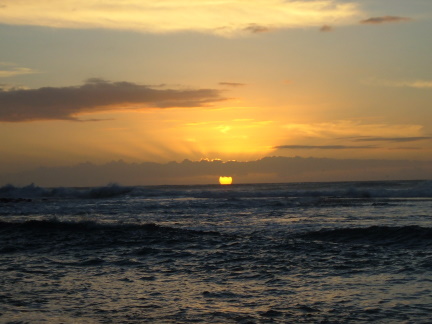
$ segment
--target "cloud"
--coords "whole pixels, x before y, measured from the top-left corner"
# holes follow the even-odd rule
[[[20,90],[27,89],[27,88],[22,86],[16,85],[7,84],[3,83],[0,83],[0,93],[3,92],[9,91]]]
[[[201,0],[126,0],[122,1],[110,0],[105,1],[95,0],[64,0],[60,1],[42,0],[2,0],[3,7],[0,11],[0,24],[46,26],[57,28],[101,28],[131,30],[152,33],[159,33],[193,31],[220,35],[229,37],[249,33],[259,33],[266,32],[272,29],[289,28],[317,27],[322,25],[324,21],[335,21],[339,24],[351,24],[365,14],[360,11],[357,1],[346,2],[342,3],[335,0],[299,0],[295,1],[277,0],[234,0],[230,1],[222,0],[205,1]]]
[[[362,20],[359,22],[362,24],[377,24],[388,23],[399,22],[403,22],[411,20],[411,19],[407,17],[391,16],[383,16],[379,17],[372,17],[368,19]]]
[[[355,142],[378,142],[382,141],[389,142],[399,142],[397,143],[405,142],[409,142],[427,140],[431,140],[432,138],[432,137],[373,137],[366,136],[362,137],[359,137],[351,139]]]
[[[236,87],[241,87],[247,85],[244,83],[228,82],[219,82],[219,85],[225,86]]]
[[[400,84],[400,86],[404,86],[409,87],[423,89],[432,88],[432,81],[427,81],[417,80],[419,81],[404,82]]]
[[[355,146],[335,145],[321,145],[317,146],[311,145],[283,145],[279,146],[276,146],[273,148],[278,149],[315,149],[334,150],[355,149],[374,149],[379,147],[373,146]]]
[[[250,24],[250,25],[244,28],[243,30],[252,33],[263,33],[268,32],[271,30],[268,27],[256,24]]]
[[[420,150],[423,148],[417,147],[395,147],[393,148],[388,148],[391,150],[406,150],[404,151],[409,150]]]
[[[375,137],[416,137],[423,136],[423,126],[414,124],[386,124],[382,123],[372,124],[367,124],[354,120],[337,120],[332,122],[305,124],[297,124],[293,123],[284,126],[289,132],[291,139],[293,136],[302,137],[328,139],[335,139],[357,138],[366,136]]]
[[[375,86],[396,87],[403,87],[419,89],[432,89],[432,81],[430,80],[410,80],[402,81],[386,80],[382,80],[374,78],[369,78],[371,79],[365,80],[364,79],[363,83],[368,85]]]
[[[320,29],[321,32],[330,32],[334,30],[332,26],[328,25],[323,25]]]
[[[0,78],[4,78],[11,77],[15,76],[20,75],[32,74],[39,73],[38,71],[28,68],[22,67],[10,67],[12,68],[4,69],[0,69]],[[0,66],[4,66],[7,64],[0,64]],[[9,66],[12,64],[8,64]]]
[[[155,89],[149,86],[126,82],[111,82],[99,79],[89,79],[86,83],[80,86],[61,87],[57,88],[47,87],[36,89],[14,89],[7,91],[0,91],[0,121],[7,122],[16,122],[42,120],[79,120],[76,116],[81,114],[124,109],[163,108],[180,107],[202,107],[226,99],[220,96],[220,91],[213,89],[189,89],[185,90],[163,89]]]

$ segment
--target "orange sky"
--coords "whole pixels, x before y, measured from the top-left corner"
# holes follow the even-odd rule
[[[101,163],[122,159],[128,162],[199,160],[203,158],[248,161],[268,156],[291,156],[366,159],[390,159],[432,160],[432,67],[430,63],[431,43],[427,41],[432,25],[432,2],[417,0],[350,1],[325,0],[317,1],[157,1],[73,1],[38,1],[37,8],[31,0],[13,1],[5,0],[0,9],[2,49],[0,53],[0,126],[1,149],[0,174],[8,174],[38,167],[67,166],[87,161]]]

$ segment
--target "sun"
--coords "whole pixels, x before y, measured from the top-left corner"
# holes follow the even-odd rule
[[[220,176],[219,179],[219,183],[222,185],[231,185],[233,180],[232,177],[224,176]]]

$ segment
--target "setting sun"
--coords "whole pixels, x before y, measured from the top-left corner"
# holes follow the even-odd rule
[[[233,180],[232,181],[232,177],[222,176],[220,177],[219,178],[219,183],[222,185],[231,185]]]

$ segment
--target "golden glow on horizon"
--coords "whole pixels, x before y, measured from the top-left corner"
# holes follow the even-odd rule
[[[179,109],[170,111],[170,115],[175,115],[175,119],[165,123],[169,124],[169,131],[174,130],[173,139],[178,142],[188,143],[188,147],[196,152],[201,152],[201,157],[216,157],[225,161],[232,160],[258,159],[273,151],[270,143],[279,136],[276,127],[270,127],[273,121],[269,120],[262,120],[260,116],[255,116],[261,109],[254,107],[247,109],[244,107],[227,107],[223,109],[196,109],[192,111]]]
[[[391,158],[404,158],[408,151],[401,149],[401,144],[389,142],[384,145],[390,149],[373,149],[374,146],[383,146],[382,143],[366,142],[353,142],[351,138],[365,136],[384,137],[418,137],[425,136],[421,125],[411,124],[397,124],[369,123],[353,120],[337,120],[330,122],[294,123],[282,118],[278,121],[269,120],[259,114],[259,108],[252,107],[248,110],[236,107],[211,110],[198,107],[193,110],[180,108],[176,109],[124,113],[98,114],[97,118],[113,118],[113,120],[104,122],[104,130],[100,129],[90,138],[99,151],[103,150],[108,160],[110,156],[128,161],[149,161],[162,163],[187,159],[197,161],[207,158],[211,161],[220,159],[224,161],[232,160],[249,161],[272,155],[289,156],[307,156],[343,158],[348,150],[310,149],[274,149],[278,145],[319,146],[333,145],[348,146],[373,146],[368,152],[368,157],[378,157],[384,152]],[[365,149],[348,152],[352,158],[365,158]],[[409,153],[420,158],[426,158],[429,152],[410,149]],[[93,128],[93,123],[82,124],[87,128]]]
[[[221,176],[220,175],[219,180],[220,185],[231,185],[233,181],[232,177],[225,176]]]

